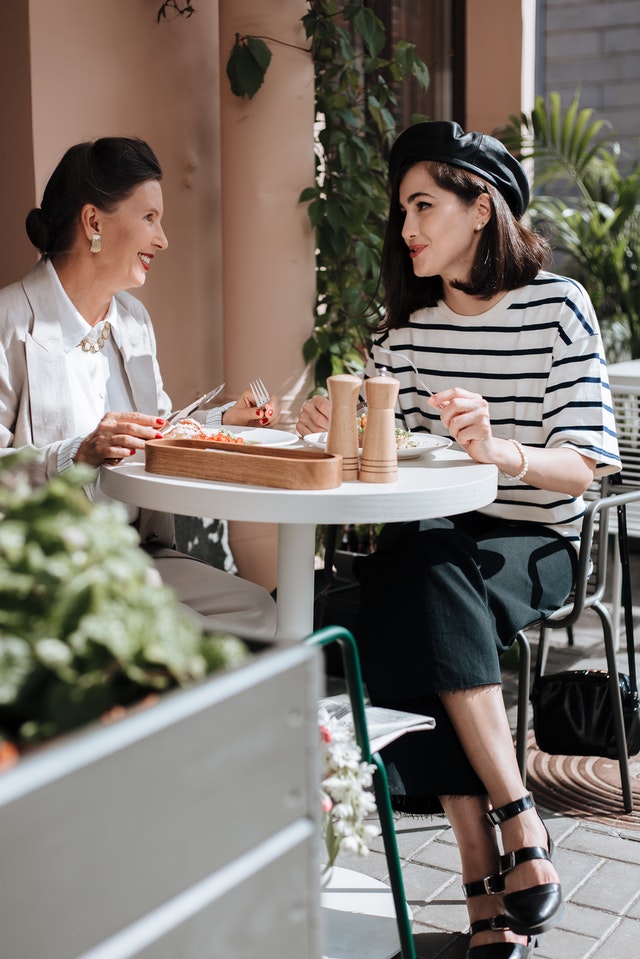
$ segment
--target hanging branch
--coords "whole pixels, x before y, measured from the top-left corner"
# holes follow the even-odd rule
[[[173,19],[177,16],[182,16],[189,18],[196,12],[196,8],[187,0],[164,0],[157,12],[155,21],[160,24],[161,20]],[[168,17],[167,10],[173,10],[173,15]]]

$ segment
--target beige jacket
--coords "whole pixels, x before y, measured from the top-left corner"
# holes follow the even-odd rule
[[[32,483],[38,485],[57,475],[57,457],[61,441],[74,437],[74,421],[70,387],[66,370],[59,317],[69,306],[49,276],[41,260],[23,280],[0,290],[0,458],[25,447],[31,449],[33,458],[28,467]],[[171,402],[164,390],[156,356],[155,334],[147,311],[135,297],[123,292],[118,294],[119,321],[113,337],[122,355],[125,374],[128,378],[136,411],[164,415],[171,410]],[[139,524],[141,540],[173,546],[173,516],[142,510]]]

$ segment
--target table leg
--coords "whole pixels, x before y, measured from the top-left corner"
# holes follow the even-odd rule
[[[278,574],[277,597],[277,618],[276,639],[288,641],[301,641],[313,632],[313,613],[315,581],[314,567],[315,547],[315,524],[280,524],[278,532]]]

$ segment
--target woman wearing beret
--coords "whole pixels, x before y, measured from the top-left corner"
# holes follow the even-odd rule
[[[47,183],[41,206],[27,216],[27,234],[42,256],[26,278],[0,291],[0,457],[20,448],[30,448],[29,472],[33,484],[43,483],[79,462],[94,467],[118,461],[144,448],[145,441],[157,437],[172,406],[164,389],[156,357],[156,339],[150,319],[141,302],[122,290],[142,287],[158,253],[168,246],[161,224],[163,209],[160,164],[149,146],[140,139],[109,137],[72,146],[64,155]],[[130,519],[137,524],[143,546],[151,554],[163,579],[174,588],[183,603],[205,618],[207,627],[241,635],[273,637],[275,629],[275,604],[266,590],[174,550],[173,517],[130,508]],[[207,426],[218,429],[222,422],[241,425],[278,420],[278,404],[258,410],[249,389],[237,401],[207,412]],[[92,498],[103,498],[97,478],[87,491]]]
[[[555,925],[563,909],[561,886],[552,858],[552,842],[522,782],[502,697],[499,656],[511,646],[519,629],[562,604],[573,584],[585,491],[596,476],[620,470],[602,342],[591,302],[578,282],[546,271],[548,243],[521,223],[530,196],[525,170],[496,138],[479,133],[464,133],[455,122],[424,122],[408,128],[395,142],[389,160],[391,203],[381,267],[387,313],[374,338],[366,371],[369,377],[385,366],[400,382],[395,422],[404,429],[451,436],[474,461],[498,466],[498,494],[492,505],[473,513],[385,528],[375,553],[358,561],[356,572],[361,584],[361,607],[356,630],[364,677],[373,703],[435,715],[436,730],[406,737],[384,752],[393,791],[403,794],[408,812],[445,811],[458,841],[471,928],[469,959],[521,959],[532,956],[536,936]],[[304,405],[298,426],[301,434],[328,429],[328,400],[316,397]],[[419,379],[404,356],[417,365]]]

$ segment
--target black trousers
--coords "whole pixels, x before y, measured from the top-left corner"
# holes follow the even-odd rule
[[[360,583],[361,601],[354,632],[358,644],[363,675],[372,703],[424,713],[436,717],[436,730],[409,734],[383,751],[392,791],[396,806],[417,812],[439,811],[438,795],[477,795],[486,793],[482,780],[474,771],[441,704],[439,693],[501,683],[500,655],[512,645],[518,630],[563,604],[573,585],[577,557],[573,545],[539,524],[509,524],[477,512],[453,517],[384,527],[377,552],[356,561],[354,571]]]

